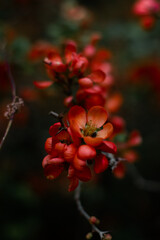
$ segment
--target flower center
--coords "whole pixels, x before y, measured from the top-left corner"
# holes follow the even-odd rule
[[[91,121],[87,123],[83,131],[83,135],[86,136],[96,137],[97,135],[97,127],[96,129],[95,125],[93,125]]]

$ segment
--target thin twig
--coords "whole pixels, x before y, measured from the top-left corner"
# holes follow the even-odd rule
[[[127,164],[127,169],[129,174],[132,178],[133,179],[133,183],[139,188],[147,191],[154,192],[160,191],[160,182],[153,181],[151,180],[147,180],[143,178],[139,172],[134,164]]]
[[[124,162],[126,163],[127,168],[128,172],[127,170],[128,175],[132,178],[133,182],[138,188],[148,191],[157,192],[155,191],[160,191],[160,182],[153,181],[151,180],[147,180],[143,178],[139,172],[134,164],[127,163],[127,159],[119,157],[115,157],[115,155],[110,153],[106,153],[108,154],[104,154],[108,157],[109,161],[109,164],[111,168],[112,171],[116,168],[118,163],[123,161]]]
[[[59,134],[59,132],[63,131],[61,130],[66,130],[67,129],[63,120],[64,117],[63,114],[59,114],[53,111],[50,111],[49,114],[50,115],[54,116],[57,120],[58,119],[61,124],[62,127],[57,134]]]
[[[91,223],[90,218],[91,220],[91,217],[84,209],[80,200],[81,184],[80,182],[79,185],[75,191],[75,199],[77,206],[77,207],[79,211],[84,217],[91,225],[92,227],[92,231],[98,233],[100,237],[100,239],[104,239],[105,238],[105,234],[109,233],[109,231],[102,231],[98,228],[97,228],[95,224]]]
[[[4,55],[6,67],[6,69],[9,79],[11,85],[12,97],[12,103],[8,105],[10,108],[11,104],[13,108],[12,109],[10,115],[8,115],[9,117],[9,121],[6,128],[4,135],[2,138],[1,142],[0,143],[0,151],[2,147],[7,136],[12,125],[14,116],[17,111],[19,108],[19,107],[23,105],[23,101],[22,99],[17,97],[16,94],[16,87],[14,79],[12,75],[10,66],[7,60],[7,55],[5,51],[6,44],[3,44],[2,49]]]
[[[0,143],[0,151],[6,138],[8,134],[12,124],[13,120],[12,118],[11,120],[9,120],[8,124],[3,137]]]

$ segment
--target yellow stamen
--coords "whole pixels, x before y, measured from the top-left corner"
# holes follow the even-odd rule
[[[92,125],[91,121],[87,123],[84,130],[83,131],[84,136],[92,136],[97,130],[98,129],[94,126],[96,125]]]

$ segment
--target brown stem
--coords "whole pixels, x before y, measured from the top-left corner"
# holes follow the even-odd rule
[[[86,220],[91,224],[92,230],[94,232],[98,233],[100,237],[100,239],[104,239],[105,238],[105,234],[109,233],[109,231],[101,231],[95,224],[91,223],[90,218],[91,220],[91,217],[84,209],[80,200],[81,184],[80,182],[79,185],[75,191],[75,199],[77,207],[79,211]]]
[[[13,120],[13,118],[9,120],[8,124],[3,137],[2,138],[1,142],[0,143],[0,151],[6,138],[8,134],[12,124]]]
[[[50,111],[49,114],[50,115],[54,116],[57,120],[58,119],[61,124],[61,128],[58,132],[57,134],[63,130],[67,130],[67,129],[64,123],[63,118],[64,117],[63,114],[59,114],[53,111]]]
[[[9,79],[11,85],[12,97],[12,101],[13,105],[15,103],[17,98],[16,93],[16,87],[14,79],[12,75],[10,66],[7,60],[7,56],[5,52],[5,45],[6,45],[5,43],[2,47],[2,51],[4,51],[5,60],[6,68]],[[9,121],[4,134],[0,143],[0,151],[8,134],[12,124],[14,116],[16,112],[15,110],[11,116],[10,115]]]
[[[149,191],[155,192],[160,191],[160,182],[153,181],[151,180],[147,180],[143,178],[139,172],[134,164],[127,163],[127,159],[119,157],[114,158],[116,157],[112,154],[108,153],[106,155],[110,160],[110,166],[112,170],[112,171],[116,168],[118,163],[122,161],[126,163],[128,172],[127,170],[128,175],[132,178],[134,184],[139,188],[144,190]]]

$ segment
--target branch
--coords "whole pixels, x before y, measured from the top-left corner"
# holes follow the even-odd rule
[[[54,116],[57,120],[58,118],[58,120],[61,124],[62,127],[57,134],[59,134],[59,132],[63,131],[61,130],[66,130],[67,129],[63,120],[64,116],[63,114],[59,114],[53,111],[50,111],[49,114],[50,115]]]
[[[77,207],[79,211],[86,220],[90,223],[92,228],[92,232],[95,232],[99,234],[100,239],[106,240],[104,239],[110,239],[108,238],[112,236],[109,233],[109,231],[101,231],[95,224],[97,223],[93,223],[92,218],[94,218],[97,220],[95,217],[89,215],[84,209],[80,200],[81,184],[80,182],[79,185],[75,191],[75,199]],[[91,235],[90,238],[92,237]]]
[[[118,163],[122,161],[126,162],[128,175],[132,178],[134,184],[139,188],[147,191],[151,191],[153,192],[160,191],[160,182],[153,181],[151,180],[147,180],[143,178],[139,172],[134,164],[127,163],[127,160],[124,158],[119,157],[115,157],[114,154],[108,153],[105,154],[109,160],[109,165],[112,171],[116,168]]]
[[[14,79],[12,75],[9,63],[8,63],[6,54],[4,50],[5,50],[5,43],[2,47],[2,51],[4,51],[5,61],[6,66],[6,70],[8,75],[11,86],[12,96],[12,101],[11,103],[7,105],[7,109],[4,115],[9,121],[4,134],[0,143],[0,151],[2,147],[7,136],[12,125],[14,116],[20,108],[24,103],[22,99],[17,96],[16,95],[16,87]]]
[[[131,164],[127,164],[127,168],[128,172],[132,179],[134,184],[138,187],[138,188],[143,189],[147,191],[155,192],[160,191],[160,182],[153,181],[151,180],[147,180],[143,178],[135,166],[136,165]]]

